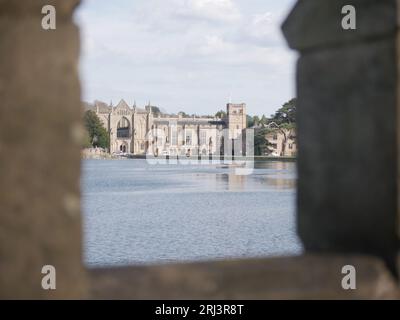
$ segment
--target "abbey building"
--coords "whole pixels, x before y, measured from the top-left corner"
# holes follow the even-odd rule
[[[97,101],[92,105],[86,104],[85,108],[96,112],[110,136],[110,153],[115,154],[122,153],[138,155],[150,154],[159,155],[184,155],[189,156],[222,154],[226,142],[235,145],[235,141],[241,140],[246,128],[246,104],[227,104],[226,115],[221,118],[213,117],[175,115],[161,113],[158,108],[149,105],[144,108],[140,108],[135,105],[130,106],[122,99],[116,107]],[[239,153],[244,153],[241,142],[239,145]]]

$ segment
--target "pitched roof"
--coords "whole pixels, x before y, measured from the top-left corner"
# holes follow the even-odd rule
[[[127,109],[132,110],[129,106],[124,99],[122,99],[115,108],[118,109]]]
[[[97,112],[97,109],[99,113],[110,113],[111,111],[111,107],[105,103],[101,101],[96,100],[94,103]]]

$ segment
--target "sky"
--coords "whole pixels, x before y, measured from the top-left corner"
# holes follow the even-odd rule
[[[287,47],[279,27],[294,4],[295,0],[100,0],[85,0],[76,12],[75,20],[80,27],[82,41],[80,71],[82,82],[82,100],[89,102],[99,100],[116,105],[123,98],[130,106],[135,102],[139,108],[151,103],[165,112],[175,113],[183,111],[189,114],[212,115],[225,107],[227,102],[247,104],[247,114],[270,116],[285,102],[296,96],[294,75],[296,54]]]

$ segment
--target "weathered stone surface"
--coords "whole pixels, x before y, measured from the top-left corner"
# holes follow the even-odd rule
[[[350,2],[339,0],[326,2],[310,0],[299,1],[283,26],[284,33],[291,47],[298,49],[301,53],[297,71],[298,107],[297,117],[299,146],[298,169],[299,174],[298,191],[298,228],[300,236],[307,250],[321,252],[348,252],[373,254],[383,257],[393,272],[396,272],[396,253],[399,248],[399,240],[397,220],[398,194],[397,180],[398,164],[397,119],[398,85],[396,49],[397,13],[396,1],[358,0]],[[341,26],[341,8],[349,3],[357,9],[357,30],[344,31]]]
[[[79,176],[80,172],[80,147],[76,134],[81,122],[80,88],[77,71],[79,51],[79,37],[77,28],[72,24],[71,19],[58,20],[57,31],[44,31],[41,27],[41,14],[35,12],[23,19],[14,19],[4,13],[14,11],[18,14],[31,6],[46,4],[46,1],[0,1],[0,30],[0,196],[0,298],[79,298],[85,294],[85,282],[82,258]],[[41,286],[42,275],[41,270],[43,265],[54,265],[57,272],[57,291],[44,291]],[[64,0],[56,2],[68,10],[69,18],[77,1]]]
[[[54,0],[59,17],[57,31],[42,31],[40,10],[47,0],[0,0],[0,258],[0,298],[84,298],[89,287],[91,298],[242,299],[304,299],[313,298],[330,299],[399,298],[396,282],[378,258],[354,256],[307,255],[300,257],[141,267],[90,270],[88,284],[82,264],[82,242],[79,203],[80,142],[81,123],[80,112],[80,92],[77,71],[79,48],[78,32],[71,22],[72,12],[79,0]],[[340,1],[325,2],[308,0],[298,4],[305,12],[295,12],[295,19],[287,25],[288,37],[293,36],[292,46],[302,50],[324,48],[302,56],[298,68],[300,157],[299,162],[299,230],[307,249],[319,251],[366,252],[381,256],[390,262],[398,247],[396,232],[397,163],[396,118],[396,88],[398,84],[396,70],[396,51],[394,42],[392,14],[388,10],[394,1],[354,0],[355,5],[365,5],[361,12],[361,34],[347,36],[337,35],[332,23],[336,18],[324,16],[325,9],[337,5]],[[48,264],[57,267],[57,291],[44,291],[41,287],[41,267]],[[344,291],[341,286],[343,265],[355,265],[357,272],[357,290]],[[363,43],[333,49],[336,44],[350,43],[353,39]],[[373,13],[377,19],[369,29],[365,23]],[[301,19],[311,15],[317,23],[312,24]]]
[[[317,299],[395,299],[400,297],[394,281],[390,274],[378,259],[369,257],[353,256],[306,255],[301,257],[282,258],[188,264],[146,267],[138,267],[90,270],[91,297],[99,299],[109,298],[114,299]],[[357,290],[344,290],[341,285],[343,277],[342,267],[346,265],[353,265],[357,271]]]
[[[11,0],[0,0],[0,16],[6,16],[10,17],[17,16],[22,16],[25,18],[28,16],[33,16],[42,17],[42,7],[46,5],[52,5],[56,8],[57,14],[57,18],[63,18],[71,19],[71,12],[77,7],[81,0],[54,0],[50,1],[46,0],[25,0],[21,1]]]
[[[326,251],[376,254],[386,259],[394,272],[395,258],[399,243],[397,233],[397,164],[398,160],[396,135],[397,99],[396,91],[397,87],[396,56],[395,41],[389,38],[381,40],[305,54],[299,59],[297,76],[298,96],[298,112],[297,116],[299,149],[298,164],[298,231],[306,249],[313,251]]]
[[[390,35],[394,36],[397,27],[396,0],[355,0],[351,1],[343,0],[331,0],[327,1],[315,0],[299,0],[296,5],[288,17],[283,26],[283,31],[290,47],[302,51],[319,48],[333,47],[342,44],[351,44],[357,41],[367,41],[379,37]],[[344,5],[352,5],[356,8],[357,16],[357,30],[342,30],[342,20],[344,16],[341,12]]]

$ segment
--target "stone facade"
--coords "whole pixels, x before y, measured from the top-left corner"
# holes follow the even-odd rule
[[[241,137],[244,129],[246,129],[246,104],[227,104],[227,115],[222,119],[215,117],[204,117],[163,114],[158,112],[158,108],[148,105],[144,108],[138,108],[135,103],[132,107],[122,100],[115,107],[96,100],[93,105],[85,104],[86,109],[91,109],[97,114],[110,135],[110,153],[114,154],[123,153],[138,155],[150,154],[157,155],[184,155],[189,156],[204,155],[214,155],[223,153],[224,147],[224,139],[237,139]]]
[[[272,156],[279,157],[293,157],[297,156],[297,147],[296,134],[295,129],[276,129],[267,133],[266,133],[265,137],[269,145],[266,148],[265,153]]]

